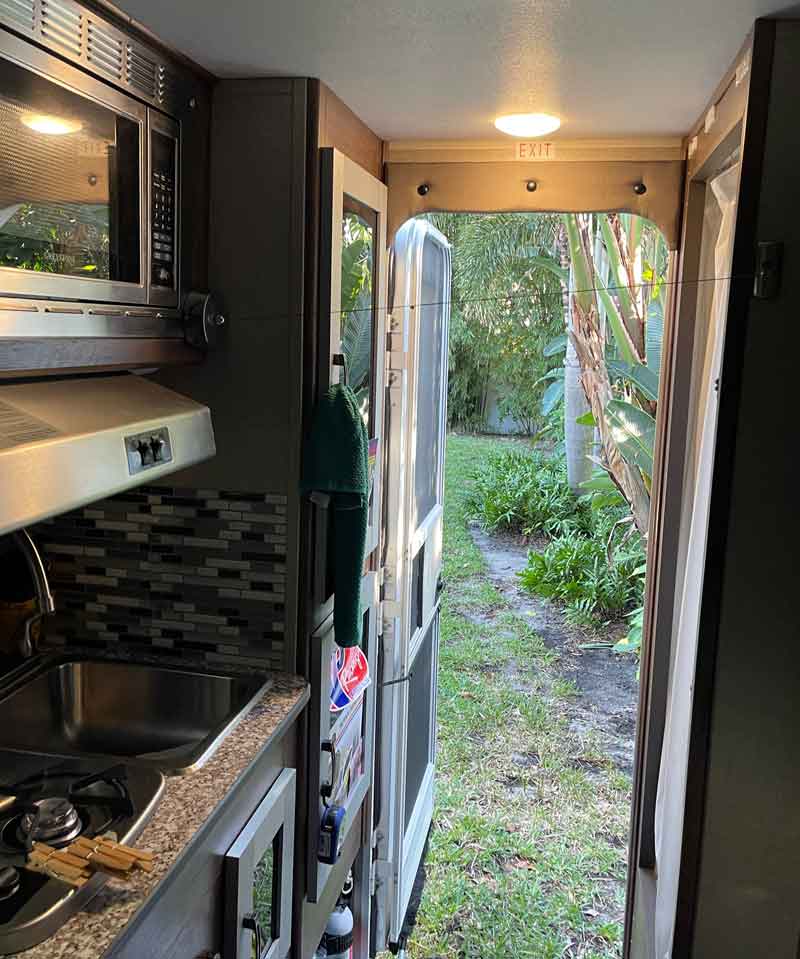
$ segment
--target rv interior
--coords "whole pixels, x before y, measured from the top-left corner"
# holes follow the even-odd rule
[[[700,959],[800,955],[799,662],[796,651],[796,456],[789,441],[800,339],[788,281],[800,262],[800,137],[794,100],[800,85],[800,20],[772,0],[695,0],[694,4],[421,0],[417,3],[231,0],[0,0],[0,668],[0,955],[94,959],[338,959],[414,953],[407,920],[435,811],[437,674],[442,590],[444,482],[452,248],[425,213],[612,212],[640,215],[660,229],[670,252],[652,489],[623,952],[630,959]],[[547,113],[561,127],[502,133],[495,117]],[[356,292],[349,281],[354,248],[366,265]],[[351,429],[341,433],[344,395]]]

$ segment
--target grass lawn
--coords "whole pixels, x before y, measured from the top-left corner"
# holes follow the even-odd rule
[[[409,945],[410,959],[545,959],[567,957],[594,959],[620,956],[630,783],[585,737],[580,740],[570,732],[564,709],[575,689],[559,675],[557,658],[486,578],[483,558],[469,535],[463,499],[472,468],[502,441],[450,435],[447,443],[444,560],[445,592],[443,601],[439,686],[439,740],[436,806],[428,862],[428,877],[416,929]]]

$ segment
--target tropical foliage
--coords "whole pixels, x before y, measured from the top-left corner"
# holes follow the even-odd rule
[[[369,402],[373,325],[373,240],[371,227],[355,214],[347,214],[343,220],[343,234],[341,278],[341,348],[345,359],[348,384],[352,387],[365,416]]]
[[[598,427],[600,452],[597,461],[630,506],[633,521],[642,536],[647,532],[652,480],[656,406],[661,361],[667,252],[661,233],[638,217],[619,214],[563,215],[570,251],[574,289],[571,295],[570,336],[580,363],[581,379],[591,410],[591,421]]]
[[[450,338],[450,357],[448,411],[451,425],[464,429],[480,429],[486,422],[489,387],[498,389],[500,415],[513,417],[522,432],[533,433],[546,421],[539,408],[548,383],[544,378],[551,362],[545,354],[545,347],[563,328],[562,284],[567,274],[555,252],[562,227],[559,216],[546,214],[507,214],[487,215],[435,214],[429,218],[449,239],[453,250],[453,284]]]
[[[643,596],[645,561],[643,538],[631,527],[627,505],[614,486],[598,476],[592,490],[577,498],[568,486],[564,457],[549,457],[529,448],[518,446],[490,454],[473,472],[465,502],[467,515],[478,520],[487,531],[507,531],[530,536],[538,534],[548,537],[546,544],[530,551],[526,568],[521,573],[522,586],[531,591],[564,604],[569,618],[582,625],[596,625],[610,618],[635,614]]]

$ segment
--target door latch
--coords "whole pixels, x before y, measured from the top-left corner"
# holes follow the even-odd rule
[[[782,274],[783,242],[758,242],[756,257],[754,287],[753,294],[756,299],[769,299],[777,296],[780,291]]]

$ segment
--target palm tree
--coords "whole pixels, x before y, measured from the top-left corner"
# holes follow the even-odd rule
[[[574,282],[571,304],[570,338],[580,363],[581,381],[600,435],[599,464],[630,506],[637,529],[647,535],[653,455],[664,302],[663,280],[666,270],[667,249],[659,232],[640,218],[628,215],[604,214],[593,216],[564,214],[564,221],[569,242]],[[610,327],[614,339],[607,343],[606,326]]]
[[[568,271],[559,260],[558,241],[563,229],[558,215],[509,213],[492,215],[436,214],[429,218],[453,245],[453,287],[450,342],[451,371],[450,384],[450,419],[476,428],[485,424],[487,390],[491,382],[500,389],[501,408],[531,430],[535,427],[546,384],[543,378],[550,364],[544,353],[545,345],[563,329],[562,286]]]

